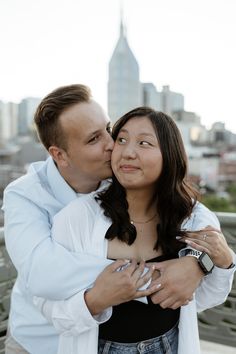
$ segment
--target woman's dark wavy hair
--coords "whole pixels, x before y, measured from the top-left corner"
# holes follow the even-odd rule
[[[157,230],[158,238],[156,243],[154,249],[161,247],[163,254],[175,253],[181,248],[180,242],[176,241],[176,236],[184,233],[180,229],[182,223],[191,213],[197,199],[197,192],[186,182],[187,166],[187,158],[181,135],[174,121],[167,115],[161,112],[156,111],[148,107],[139,107],[129,112],[120,118],[114,125],[112,135],[115,141],[120,130],[129,120],[146,117],[151,121],[157,136],[161,151],[163,160],[163,164],[162,171],[156,183],[156,191],[154,198],[157,204],[157,211],[161,222],[157,226]],[[128,211],[128,203],[126,199],[126,191],[120,184],[113,174],[113,182],[107,190],[98,196],[105,215],[112,219],[112,223],[105,236],[108,240],[116,237],[130,245],[135,241],[136,235],[136,227],[130,223],[130,219]]]

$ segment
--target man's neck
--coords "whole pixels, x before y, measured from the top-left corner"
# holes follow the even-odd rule
[[[94,182],[86,181],[83,183],[77,183],[79,182],[71,179],[65,178],[64,178],[65,180],[73,190],[77,193],[85,194],[90,193],[96,190],[97,190],[100,185],[101,182]]]
[[[78,178],[77,176],[69,174],[59,168],[58,169],[61,175],[70,187],[77,193],[85,194],[90,193],[98,189],[100,185],[101,181],[92,180],[84,179],[83,180]]]

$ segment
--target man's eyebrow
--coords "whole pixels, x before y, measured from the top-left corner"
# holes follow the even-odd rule
[[[88,139],[101,132],[101,129],[98,129],[98,130],[90,132],[86,137],[86,139]]]
[[[90,135],[93,135],[98,133],[101,132],[102,129],[98,129],[96,130],[91,132]]]
[[[99,128],[101,129],[98,129],[95,131],[90,132],[87,136],[87,140],[88,139],[92,137],[97,134],[102,132],[104,128]],[[108,122],[107,126],[106,124],[106,129],[111,126],[111,122]]]

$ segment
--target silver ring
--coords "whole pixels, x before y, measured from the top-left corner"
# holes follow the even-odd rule
[[[207,235],[208,234],[204,234],[203,237],[203,241],[206,241]]]

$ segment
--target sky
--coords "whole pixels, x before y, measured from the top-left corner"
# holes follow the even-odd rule
[[[214,121],[225,121],[226,128],[236,133],[236,0],[123,0],[123,15],[126,26],[128,42],[139,64],[141,82],[152,82],[160,92],[163,85],[169,85],[171,90],[181,93],[185,96],[185,110],[196,112],[201,118],[202,124],[209,128]],[[120,0],[0,0],[0,100],[18,102],[25,97],[43,97],[58,86],[81,82],[91,87],[95,99],[107,110],[108,64],[119,36],[120,10]]]

